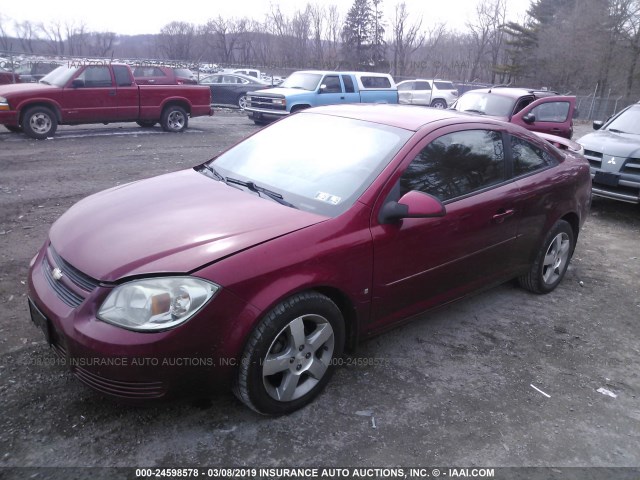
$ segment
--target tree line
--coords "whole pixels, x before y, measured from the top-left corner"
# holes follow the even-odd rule
[[[392,73],[396,79],[413,77],[444,78],[456,81],[547,87],[565,92],[605,94],[612,91],[631,100],[638,92],[638,57],[640,53],[640,0],[532,0],[525,17],[515,20],[510,17],[508,0],[478,0],[473,17],[461,32],[413,14],[402,0],[388,7],[380,0],[354,0],[346,15],[342,15],[336,5],[325,6],[309,3],[291,14],[284,13],[278,5],[273,5],[264,19],[215,17],[200,25],[178,21],[167,24],[156,35],[124,36],[109,32],[90,32],[84,23],[65,22],[35,23],[27,21],[16,22],[0,14],[0,50],[36,54],[129,58],[155,58],[182,62],[262,67],[278,73],[303,68],[375,70]]]

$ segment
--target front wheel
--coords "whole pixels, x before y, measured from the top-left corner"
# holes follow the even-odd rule
[[[46,139],[46,138],[54,135],[57,129],[58,123],[55,113],[50,109],[46,107],[37,106],[27,109],[25,112],[21,123],[25,134],[34,139]]]
[[[569,223],[563,220],[559,220],[551,229],[548,233],[536,258],[529,272],[518,279],[520,285],[524,288],[535,293],[548,293],[554,290],[561,281],[565,274],[570,260],[574,250],[575,242],[574,233]]]
[[[431,107],[439,109],[443,109],[447,108],[447,103],[443,100],[439,99],[435,99],[431,104]]]
[[[244,95],[240,95],[237,100],[237,104],[240,109],[243,110],[247,107],[248,101],[247,96],[243,94]]]
[[[234,389],[236,396],[246,405],[259,413],[273,415],[290,413],[308,404],[322,391],[333,373],[335,360],[342,354],[345,334],[343,317],[335,303],[325,296],[316,292],[307,292],[295,295],[276,306],[259,324],[250,336],[244,351]]]
[[[185,130],[188,125],[188,116],[186,112],[182,107],[176,105],[165,107],[162,114],[161,125],[164,131],[177,133]]]

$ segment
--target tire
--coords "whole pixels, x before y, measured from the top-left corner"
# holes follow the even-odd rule
[[[547,234],[540,250],[537,255],[535,260],[530,269],[529,273],[518,278],[520,286],[532,292],[540,294],[545,294],[553,291],[562,280],[565,274],[574,251],[575,243],[574,233],[569,223],[563,220],[559,220],[550,230]]]
[[[55,113],[50,108],[39,106],[26,109],[21,122],[24,133],[28,136],[35,139],[45,139],[54,135],[57,129],[58,123]]]
[[[447,104],[444,100],[440,99],[436,99],[431,103],[431,107],[439,109],[445,109],[447,108]]]
[[[327,297],[315,291],[297,294],[282,302],[266,315],[250,335],[243,354],[233,392],[247,406],[259,413],[269,415],[287,414],[301,408],[313,400],[323,389],[332,375],[335,367],[334,359],[340,357],[343,351],[345,334],[344,322],[340,309]]]
[[[150,128],[154,127],[157,123],[157,121],[147,120],[140,120],[138,121],[135,122],[141,127],[144,128]]]
[[[170,105],[164,109],[161,118],[161,125],[164,131],[176,133],[184,131],[188,126],[188,116],[184,108],[177,105]]]
[[[310,108],[309,106],[301,105],[297,105],[293,107],[292,106],[290,113],[293,114],[301,111]]]
[[[5,125],[5,128],[8,130],[13,133],[19,133],[23,131],[22,127],[18,126],[11,126]]]
[[[246,94],[243,94],[239,96],[236,102],[237,106],[242,110],[244,110],[246,108],[247,104],[247,98]]]

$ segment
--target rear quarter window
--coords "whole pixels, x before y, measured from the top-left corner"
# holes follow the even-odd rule
[[[450,82],[447,82],[435,81],[434,84],[439,90],[453,90],[455,89],[454,85]]]
[[[391,83],[387,77],[369,76],[363,76],[360,78],[363,88],[391,88]]]
[[[511,148],[513,160],[514,176],[516,177],[540,170],[558,163],[549,153],[535,145],[519,137],[511,136]]]

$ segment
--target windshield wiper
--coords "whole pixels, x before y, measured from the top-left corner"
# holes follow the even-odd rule
[[[229,177],[228,176],[225,180],[227,184],[234,184],[242,186],[249,189],[251,191],[264,194],[268,197],[277,202],[288,207],[297,208],[289,202],[287,202],[281,194],[277,193],[256,185],[254,182],[250,181],[247,182]]]
[[[473,109],[466,109],[468,110],[464,110],[464,112],[479,113],[477,114],[485,115],[485,112],[479,110]]]
[[[608,129],[608,131],[615,133],[623,134],[627,134],[629,132],[625,132],[617,129]]]
[[[51,85],[48,81],[40,80],[41,81],[38,83],[42,83],[47,85]]]
[[[212,173],[217,180],[221,181],[226,183],[226,179],[218,172],[211,166],[207,164],[202,164],[201,167]]]

